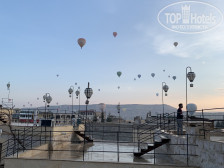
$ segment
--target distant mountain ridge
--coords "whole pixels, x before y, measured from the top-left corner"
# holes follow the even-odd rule
[[[146,115],[150,110],[151,114],[151,115],[162,114],[163,112],[163,106],[160,104],[153,104],[149,105],[139,104],[120,104],[120,114],[122,118],[126,120],[134,120],[135,115],[136,116],[140,116],[143,119],[147,118],[146,117]],[[117,116],[120,115],[118,114],[117,105],[110,104],[106,104],[104,111],[108,117],[109,114]],[[60,112],[71,111],[72,107],[71,105],[62,105],[60,106],[51,106],[51,108],[59,108],[60,110]],[[167,113],[176,112],[176,108],[173,107],[169,105],[164,104],[164,112]],[[99,104],[92,104],[88,105],[88,110],[92,109],[97,111],[101,111],[100,106]],[[77,111],[79,110],[79,106],[78,105],[74,105],[73,107],[73,111]],[[80,110],[86,110],[86,105],[80,105]],[[41,107],[42,110],[45,107]]]

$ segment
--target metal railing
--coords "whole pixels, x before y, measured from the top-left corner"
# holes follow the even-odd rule
[[[42,127],[25,127],[22,129],[16,129],[12,130],[15,136],[11,135],[7,140],[2,143],[1,159],[1,163],[2,163],[5,157],[10,156],[16,154],[18,155],[18,152],[23,151],[23,152],[26,150],[31,148],[31,149],[35,146],[38,141],[40,146],[42,144],[44,143],[46,139],[46,135],[42,135],[44,131],[43,132]],[[40,128],[42,129],[39,131],[36,130]],[[34,139],[37,138],[38,136],[38,139]]]

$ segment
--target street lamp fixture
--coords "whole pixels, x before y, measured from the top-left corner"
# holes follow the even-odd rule
[[[117,108],[119,116],[119,125],[120,123],[120,102],[117,106]]]
[[[45,141],[46,143],[47,132],[46,134],[47,128],[46,130],[47,123],[46,118],[47,120],[47,116],[46,107],[49,107],[50,102],[52,101],[52,96],[51,98],[50,93],[45,93],[45,95],[43,97],[43,102],[45,102]]]
[[[165,96],[167,96],[167,92],[169,88],[168,85],[164,85],[163,88],[163,89],[165,92]]]
[[[120,102],[117,106],[118,113],[120,113]]]
[[[46,93],[43,97],[43,102],[45,102],[45,121],[47,117],[46,112],[46,107],[49,107],[49,105],[52,100],[52,98],[49,93]]]
[[[74,88],[73,86],[70,86],[69,90],[68,88],[69,96],[70,97],[72,97],[73,92]]]
[[[87,99],[85,103],[86,105],[86,112],[85,125],[86,127],[87,113],[87,107],[89,103],[89,99],[90,99],[93,93],[93,92],[92,88],[89,88],[89,81],[88,84],[88,88],[85,89],[84,94],[85,94]]]
[[[49,93],[46,93],[43,97],[43,102],[45,102],[45,106],[49,107],[49,105],[52,100],[52,98]]]
[[[85,124],[84,137],[86,136],[86,127],[87,113],[87,107],[89,103],[89,100],[88,99],[90,99],[93,93],[92,87],[91,89],[89,86],[89,81],[88,84],[88,88],[85,89],[84,94],[85,94],[87,99],[86,102],[85,101],[86,107],[86,111]],[[83,150],[85,145],[85,140],[84,138],[84,141]],[[84,160],[84,151],[83,153],[83,162]]]
[[[187,79],[191,82],[190,85],[190,87],[193,87],[193,83],[192,83],[194,80],[196,76],[197,75],[193,72],[192,71],[191,67],[189,66],[187,67],[186,68],[186,108],[187,106]],[[190,70],[188,73],[188,68]]]
[[[164,104],[163,95],[163,91],[165,91],[165,96],[167,96],[167,92],[169,88],[168,85],[167,86],[165,82],[162,82],[162,98],[163,112],[163,116],[164,114]]]
[[[80,93],[80,91],[78,89],[75,93],[76,95],[77,100]]]
[[[80,88],[79,86],[75,93],[76,95],[77,100],[79,97],[79,114],[80,112]]]
[[[189,80],[191,82],[193,82],[196,76],[194,72],[188,72],[187,77]],[[190,86],[191,87],[193,87],[193,84],[191,83]]]
[[[92,88],[89,88],[89,81],[88,83],[88,88],[85,89],[84,93],[86,96],[87,100],[90,99],[93,93],[93,92]]]
[[[70,86],[69,90],[68,88],[69,96],[70,97],[72,97],[72,116],[73,114],[73,94],[74,86]]]

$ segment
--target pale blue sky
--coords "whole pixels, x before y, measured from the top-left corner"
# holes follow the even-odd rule
[[[166,82],[169,87],[168,96],[164,98],[164,103],[175,106],[181,102],[185,103],[185,72],[187,66],[191,66],[196,75],[193,88],[188,88],[188,102],[196,103],[199,108],[223,107],[224,93],[224,59],[223,55],[224,49],[224,34],[223,23],[212,30],[198,34],[181,34],[167,30],[158,23],[157,16],[160,10],[168,5],[180,1],[174,0],[160,0],[156,1],[150,0],[87,0],[83,1],[77,0],[0,0],[0,56],[1,60],[0,73],[0,91],[1,99],[8,96],[6,84],[11,82],[10,98],[14,99],[15,107],[29,106],[28,101],[35,106],[43,106],[42,97],[45,93],[50,93],[53,99],[51,105],[61,104],[71,104],[71,100],[68,95],[68,89],[72,85],[81,87],[81,103],[84,104],[85,100],[83,92],[89,81],[94,93],[89,103],[124,104],[161,104],[162,82]],[[223,14],[224,4],[222,0],[207,1],[201,0],[219,8]],[[78,46],[77,41],[81,36],[87,41],[83,49]],[[116,71],[122,71],[121,77],[117,78]],[[179,44],[176,48],[172,45],[176,40]],[[175,81],[167,76],[178,76]],[[115,39],[112,34],[115,30],[118,34]],[[152,72],[156,74],[154,78],[150,77]],[[142,75],[141,79],[137,79],[138,74]],[[158,91],[160,96],[155,96]],[[76,99],[73,104],[78,104]]]

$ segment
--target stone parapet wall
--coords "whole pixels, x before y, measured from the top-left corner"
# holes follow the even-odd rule
[[[170,154],[172,158],[178,161],[180,161],[186,164],[187,164],[187,158],[188,160],[188,164],[191,166],[197,166],[203,168],[223,168],[224,162],[224,143],[211,141],[205,139],[197,138],[194,136],[188,136],[184,135],[180,136],[171,134],[166,134],[168,135],[166,136],[170,138],[170,143],[162,146],[159,150],[164,151]],[[188,157],[187,155],[188,152]]]

